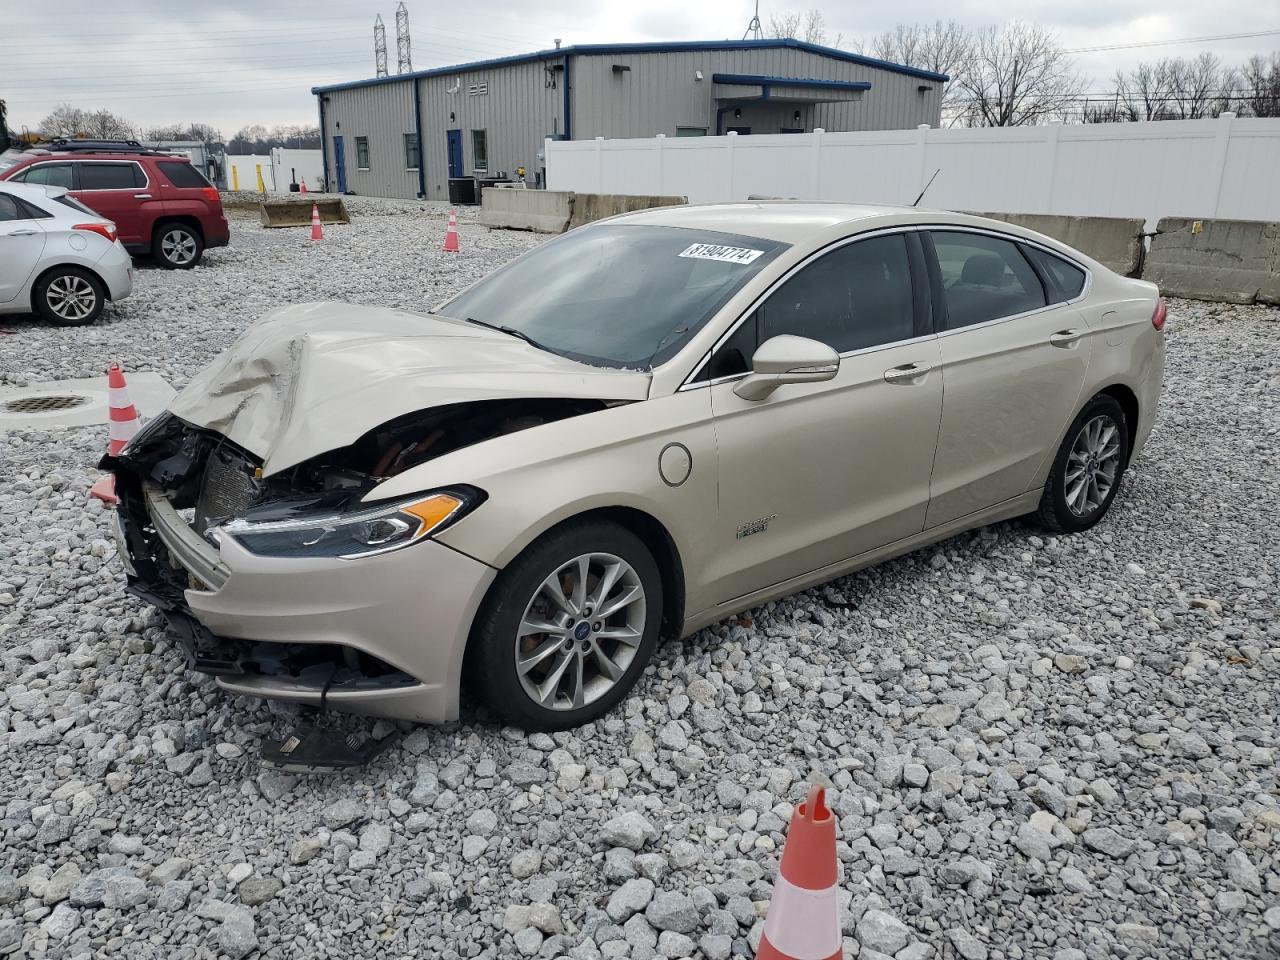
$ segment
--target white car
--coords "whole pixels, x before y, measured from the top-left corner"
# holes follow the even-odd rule
[[[34,312],[53,324],[72,326],[92,324],[101,314],[107,301],[118,301],[131,294],[133,283],[132,260],[118,239],[115,225],[68,195],[65,188],[0,181],[0,314]]]

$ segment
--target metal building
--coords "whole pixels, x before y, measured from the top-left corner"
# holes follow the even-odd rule
[[[765,133],[899,129],[939,123],[945,76],[791,39],[739,41],[581,45],[378,78],[311,88],[318,100],[327,189],[383,197],[447,199],[449,178],[514,178],[522,166],[532,187],[544,183],[544,139],[577,139]]]

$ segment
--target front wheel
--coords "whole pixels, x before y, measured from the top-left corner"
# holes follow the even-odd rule
[[[1101,394],[1091,400],[1072,423],[1057,454],[1043,492],[1037,517],[1043,526],[1054,532],[1080,532],[1099,522],[1108,511],[1118,491],[1127,463],[1129,448],[1129,427],[1123,410],[1115,398]]]
[[[634,685],[656,646],[663,606],[662,581],[654,559],[642,541],[626,529],[610,522],[585,521],[568,524],[532,545],[500,574],[474,624],[471,643],[475,679],[483,700],[506,721],[528,730],[562,730],[599,718],[617,704]]]
[[[198,231],[188,225],[180,223],[162,224],[157,230],[153,247],[153,254],[158,264],[169,269],[188,269],[198,264],[202,256],[204,245]]]

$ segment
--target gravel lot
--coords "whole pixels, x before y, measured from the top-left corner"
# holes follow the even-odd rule
[[[1170,317],[1168,381],[1161,420],[1108,520],[1087,534],[1058,540],[1017,523],[999,525],[755,611],[664,649],[623,710],[573,734],[524,736],[471,711],[453,728],[417,728],[367,770],[342,776],[292,777],[258,767],[257,740],[287,731],[292,710],[224,696],[206,677],[187,673],[146,607],[124,597],[103,512],[84,498],[105,438],[103,429],[11,432],[0,444],[0,956],[172,958],[201,957],[663,957],[752,955],[786,823],[809,777],[827,781],[839,817],[847,955],[876,959],[1280,956],[1280,549],[1276,505],[1280,479],[1280,311],[1176,301]],[[538,241],[533,235],[486,231],[463,217],[461,256],[442,256],[443,206],[356,200],[357,219],[312,245],[303,230],[266,231],[241,218],[227,247],[191,274],[140,269],[137,293],[92,330],[55,330],[26,317],[0,322],[0,382],[98,375],[110,359],[183,382],[251,321],[274,304],[328,298],[420,308]]]

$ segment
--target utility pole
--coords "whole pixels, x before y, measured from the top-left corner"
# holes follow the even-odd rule
[[[745,40],[749,37],[754,40],[760,40],[763,36],[762,26],[759,17],[759,0],[756,0],[753,16],[749,23],[743,38]]]
[[[396,26],[398,57],[398,73],[412,72],[410,38],[408,20],[408,12],[404,3],[400,2],[396,11]]]
[[[388,77],[387,52],[385,28],[380,13],[375,18],[374,31],[376,77]]]

